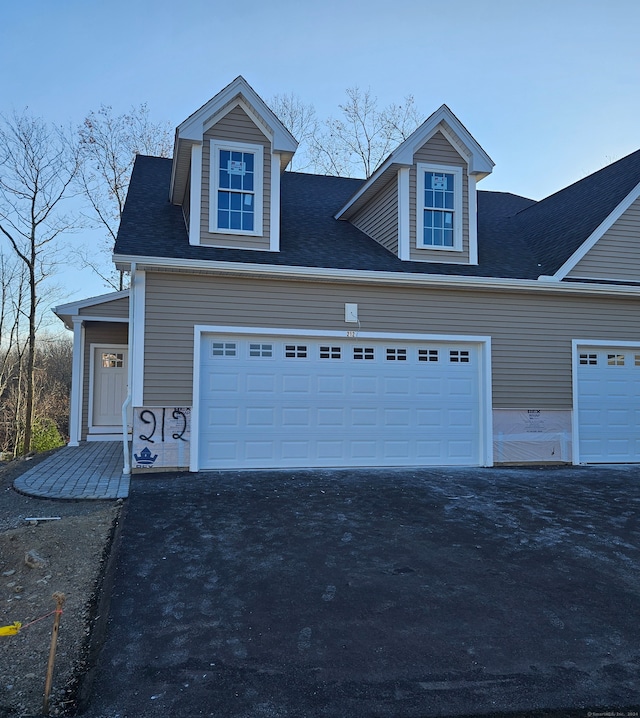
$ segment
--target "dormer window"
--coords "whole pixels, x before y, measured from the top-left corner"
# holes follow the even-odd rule
[[[217,233],[252,235],[263,235],[262,211],[263,163],[263,147],[259,145],[248,145],[227,141],[211,140],[211,166],[209,231]]]
[[[420,249],[462,250],[462,168],[453,166],[429,165],[418,163],[417,168],[417,191],[416,246]]]

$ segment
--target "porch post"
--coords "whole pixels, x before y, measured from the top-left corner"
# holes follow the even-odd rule
[[[82,393],[84,360],[83,362],[84,348],[84,325],[81,317],[75,316],[73,319],[73,341],[72,364],[72,381],[70,402],[69,425],[69,446],[78,446],[81,438],[82,414]]]

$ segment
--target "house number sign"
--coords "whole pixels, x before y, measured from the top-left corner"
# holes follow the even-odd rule
[[[189,464],[190,430],[191,426],[191,407],[136,407],[134,411],[133,423],[132,464],[134,468],[187,468]]]

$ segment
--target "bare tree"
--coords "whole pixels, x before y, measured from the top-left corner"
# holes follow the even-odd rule
[[[276,95],[268,101],[268,104],[278,118],[298,142],[299,147],[287,169],[291,171],[302,171],[313,166],[313,161],[309,153],[313,139],[318,129],[318,123],[314,106],[303,102],[295,93]]]
[[[88,217],[93,226],[106,231],[101,254],[110,256],[113,249],[125,201],[134,161],[136,154],[145,154],[163,157],[171,157],[173,142],[173,137],[168,123],[155,123],[151,121],[147,105],[143,103],[124,114],[114,115],[112,107],[104,104],[97,112],[91,110],[78,130],[79,143],[82,160],[78,180],[82,191],[88,202],[90,210]],[[124,288],[123,274],[104,268],[105,264],[94,251],[82,253],[82,264],[94,270],[107,286],[120,290]]]
[[[60,259],[58,240],[61,234],[74,229],[74,222],[63,211],[64,200],[69,196],[70,185],[78,170],[78,158],[61,131],[50,126],[41,119],[32,117],[25,112],[0,120],[0,234],[7,242],[26,273],[26,295],[17,301],[15,311],[27,321],[25,370],[18,375],[20,383],[24,382],[24,439],[22,445],[24,454],[30,452],[34,409],[36,342],[39,303],[42,297],[42,284],[53,274]]]
[[[369,89],[363,91],[357,87],[346,89],[347,103],[340,105],[341,117],[327,119],[313,137],[311,152],[315,169],[326,174],[369,177],[388,155],[419,126],[421,119],[412,96],[407,96],[402,104],[391,104],[383,108],[379,108],[377,99]]]

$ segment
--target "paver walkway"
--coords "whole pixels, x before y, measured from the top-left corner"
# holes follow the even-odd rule
[[[27,495],[46,498],[74,500],[81,499],[109,499],[126,498],[129,493],[130,476],[123,475],[123,450],[121,442],[86,442],[76,447],[66,446],[15,479],[13,488]]]

